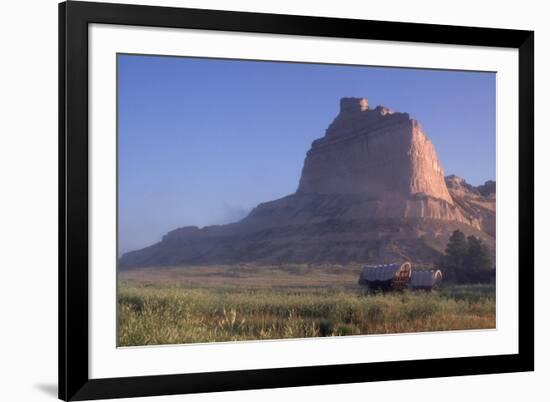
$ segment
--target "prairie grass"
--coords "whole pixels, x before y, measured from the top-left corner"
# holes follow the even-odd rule
[[[230,341],[396,333],[495,328],[495,297],[494,286],[478,285],[447,288],[437,292],[369,293],[352,282],[340,283],[333,286],[291,286],[291,282],[283,282],[285,286],[257,286],[241,287],[217,281],[215,286],[209,281],[207,286],[201,287],[199,282],[171,280],[152,282],[148,276],[141,282],[137,276],[123,276],[119,278],[118,301],[118,345],[123,346],[217,342]],[[285,278],[286,272],[282,271],[281,276]],[[306,275],[302,272],[296,275]]]

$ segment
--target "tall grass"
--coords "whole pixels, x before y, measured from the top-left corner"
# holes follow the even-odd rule
[[[412,292],[377,294],[367,294],[359,289],[294,288],[284,289],[217,289],[174,287],[145,287],[121,283],[119,287],[118,306],[118,344],[123,346],[270,339],[393,333],[490,328],[495,328],[495,302],[494,291],[485,287],[457,287],[439,292]]]

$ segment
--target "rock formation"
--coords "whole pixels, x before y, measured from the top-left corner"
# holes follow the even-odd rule
[[[120,267],[245,262],[274,263],[299,262],[384,262],[396,259],[406,259],[422,262],[433,262],[444,249],[450,233],[456,229],[480,237],[494,248],[495,183],[490,181],[476,189],[454,175],[445,177],[433,144],[424,133],[420,124],[406,113],[399,113],[382,106],[371,109],[365,98],[343,98],[340,102],[340,112],[328,128],[324,136],[314,141],[306,156],[298,188],[295,193],[281,199],[260,204],[245,218],[237,223],[202,228],[188,227],[169,232],[158,244],[126,254],[120,260]]]
[[[445,184],[444,173],[432,143],[423,132],[420,124],[406,113],[395,113],[389,109],[379,106],[373,110],[359,106],[366,99],[350,98],[342,98],[340,112],[328,129],[324,137],[314,141],[306,157],[297,194],[361,194],[365,200],[371,200],[368,207],[368,217],[373,218],[430,218],[454,220],[480,226],[470,217],[464,216],[457,210]]]
[[[456,206],[460,209],[463,215],[476,217],[476,222],[478,222],[481,229],[493,237],[495,236],[496,222],[496,183],[493,181],[488,181],[483,185],[475,187],[469,184],[463,179],[454,175],[450,175],[445,178],[447,186]]]
[[[386,193],[400,194],[406,197],[412,194],[422,194],[453,203],[445,185],[443,171],[437,158],[433,144],[424,134],[420,125],[417,121],[410,119],[408,113],[395,113],[385,107],[379,106],[373,110],[359,106],[366,99],[342,98],[339,114],[328,128],[324,137],[314,141],[306,157],[298,191],[302,193],[339,194],[359,193],[378,198]]]

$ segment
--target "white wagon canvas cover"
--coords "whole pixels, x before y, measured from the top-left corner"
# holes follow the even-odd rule
[[[408,261],[404,263],[395,263],[383,265],[369,266],[364,267],[361,273],[359,281],[360,284],[369,286],[369,288],[396,289],[401,289],[405,287],[409,281],[411,274],[411,265]]]
[[[440,270],[431,270],[429,271],[413,271],[410,280],[410,284],[409,286],[413,289],[433,289],[439,287],[442,280],[442,274]]]

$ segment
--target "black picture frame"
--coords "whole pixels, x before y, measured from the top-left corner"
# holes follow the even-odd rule
[[[59,5],[59,398],[66,400],[81,400],[298,386],[497,373],[528,371],[534,370],[534,31],[453,26],[252,13],[70,1]],[[89,379],[88,322],[88,115],[88,27],[91,23],[180,28],[222,31],[295,35],[514,48],[519,50],[519,234],[519,342],[517,354],[434,359],[220,372],[96,379]]]

